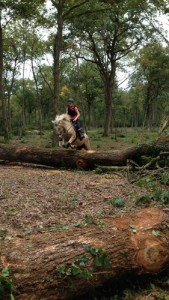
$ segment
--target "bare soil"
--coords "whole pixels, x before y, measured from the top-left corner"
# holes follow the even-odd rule
[[[93,172],[46,169],[41,169],[28,167],[22,166],[0,166],[0,226],[6,229],[9,235],[14,236],[18,234],[22,234],[43,231],[49,231],[53,228],[63,229],[72,226],[77,226],[81,223],[98,221],[108,216],[113,216],[122,215],[140,209],[135,203],[136,197],[146,194],[146,189],[132,184],[128,181],[126,176],[121,173],[104,174],[98,175]],[[125,200],[125,206],[121,208],[114,207],[111,203],[112,198],[121,198]]]

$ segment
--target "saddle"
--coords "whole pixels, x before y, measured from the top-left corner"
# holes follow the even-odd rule
[[[72,122],[76,133],[76,137],[80,139],[81,140],[83,140],[84,136],[84,132],[85,133],[83,128],[78,128],[78,126],[73,122]]]
[[[84,136],[84,129],[83,128],[79,128],[79,130],[78,128],[76,132],[77,136],[77,138],[78,136],[80,140],[83,140]]]

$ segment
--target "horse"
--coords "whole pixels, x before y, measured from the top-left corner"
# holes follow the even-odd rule
[[[81,149],[90,150],[90,144],[88,135],[85,133],[84,132],[84,136],[81,140],[78,136],[76,132],[76,130],[68,114],[63,114],[59,115],[56,115],[55,119],[56,120],[52,121],[55,133],[59,136],[59,146],[61,146],[65,148],[67,148],[71,147],[72,149],[81,150]]]

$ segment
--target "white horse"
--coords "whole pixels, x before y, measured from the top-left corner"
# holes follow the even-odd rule
[[[70,147],[79,150],[83,149],[88,150],[90,150],[90,145],[88,136],[85,132],[84,135],[85,136],[81,139],[77,136],[76,131],[71,120],[69,115],[67,114],[63,114],[61,115],[56,115],[55,119],[56,120],[52,121],[54,128],[55,132],[59,137],[60,141],[59,142],[59,146],[62,146],[66,148]]]

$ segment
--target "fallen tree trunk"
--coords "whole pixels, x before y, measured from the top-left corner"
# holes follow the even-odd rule
[[[75,296],[79,295],[105,283],[109,279],[113,280],[129,274],[138,274],[157,273],[168,267],[169,263],[169,209],[147,208],[134,214],[122,217],[105,219],[104,226],[100,227],[96,225],[76,228],[65,231],[43,232],[41,234],[19,237],[16,236],[13,240],[6,239],[0,241],[0,246],[1,268],[7,266],[12,272],[12,278],[13,282],[17,288],[16,300],[52,300],[71,299]]]
[[[129,158],[140,164],[142,155],[158,155],[162,151],[169,151],[169,136],[167,136],[149,144],[143,144],[129,148],[125,150],[103,151],[87,151],[89,152],[70,150],[57,150],[41,149],[29,147],[21,146],[23,147],[17,147],[9,145],[0,145],[0,160],[11,162],[17,162],[38,164],[55,167],[81,168],[86,169],[93,169],[96,165],[115,166],[125,166]]]

